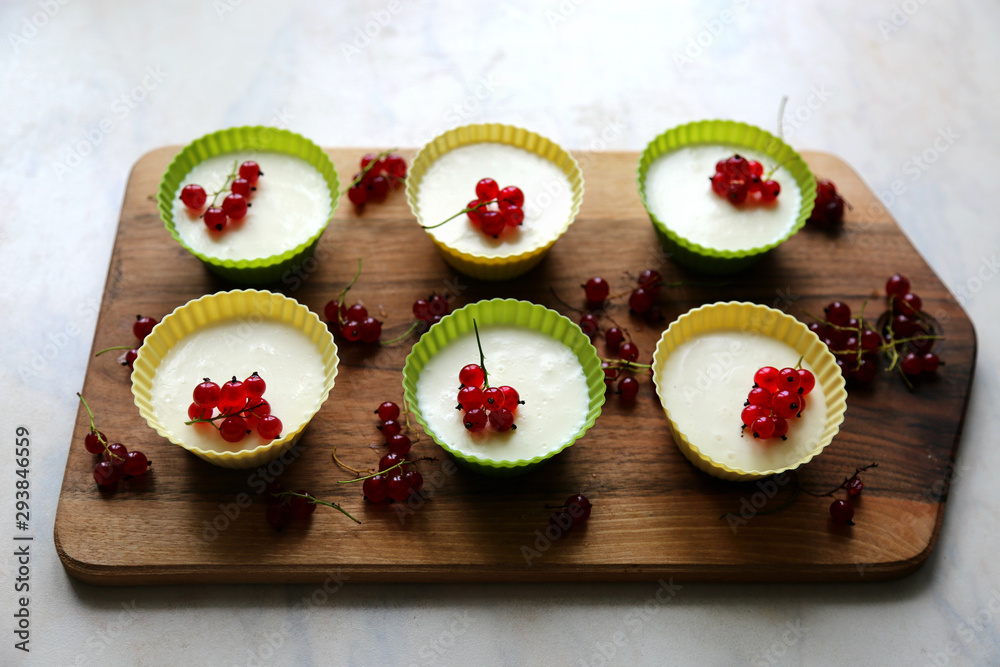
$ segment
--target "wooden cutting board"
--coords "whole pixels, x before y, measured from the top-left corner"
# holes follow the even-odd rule
[[[966,314],[858,176],[835,156],[804,153],[816,174],[833,179],[853,207],[839,235],[805,229],[752,270],[722,286],[663,289],[664,323],[651,327],[622,307],[612,315],[630,330],[646,359],[665,325],[692,307],[723,299],[765,303],[793,313],[814,312],[836,297],[857,306],[870,297],[869,317],[882,311],[881,289],[887,276],[898,271],[910,277],[928,312],[944,324],[948,340],[939,347],[946,366],[911,393],[897,376],[885,372],[869,387],[850,387],[847,416],[839,435],[819,458],[782,483],[738,484],[720,482],[698,471],[674,447],[650,379],[643,375],[637,404],[626,407],[612,394],[594,428],[571,448],[524,478],[489,479],[456,467],[430,439],[422,436],[412,453],[439,459],[419,464],[432,496],[414,506],[366,504],[359,485],[337,485],[348,476],[332,462],[331,450],[356,467],[373,467],[383,451],[372,411],[381,401],[401,399],[401,369],[413,340],[386,349],[340,342],[342,362],[335,389],[304,435],[295,460],[272,468],[288,488],[300,488],[343,505],[363,522],[360,527],[327,507],[279,534],[265,523],[261,481],[268,471],[232,471],[211,466],[155,435],[133,405],[128,374],[110,355],[90,359],[83,390],[107,436],[143,450],[154,462],[147,482],[122,484],[115,494],[101,494],[92,480],[93,457],[82,447],[88,420],[81,409],[69,453],[55,526],[56,549],[71,576],[99,584],[323,581],[334,575],[355,581],[583,581],[587,580],[866,581],[904,576],[923,564],[938,538],[977,354],[974,329]],[[406,330],[413,301],[434,291],[447,293],[457,305],[492,297],[526,298],[579,318],[553,296],[552,288],[572,305],[582,302],[581,283],[594,274],[606,277],[616,293],[629,290],[627,273],[657,267],[668,280],[697,280],[663,257],[638,196],[635,180],[636,152],[578,154],[587,185],[579,218],[539,267],[514,282],[484,283],[458,275],[443,262],[429,238],[414,223],[401,189],[359,214],[348,204],[340,207],[320,243],[313,273],[278,288],[318,312],[350,278],[360,255],[366,268],[351,295],[383,315],[387,338]],[[130,326],[137,313],[160,317],[192,298],[229,288],[170,238],[159,219],[154,199],[160,176],[178,147],[164,147],[142,157],[129,178],[93,349],[133,342]],[[879,468],[866,475],[853,528],[833,526],[828,519],[829,499],[800,494],[783,511],[764,513],[784,503],[798,484],[817,493],[834,487],[857,467],[877,460]],[[585,492],[595,504],[589,526],[546,538],[550,505],[576,492]],[[362,149],[330,149],[340,174],[354,174]],[[745,521],[719,519],[725,512],[744,513]]]

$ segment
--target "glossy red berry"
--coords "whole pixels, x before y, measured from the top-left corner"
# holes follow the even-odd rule
[[[245,161],[240,165],[238,173],[240,178],[244,179],[252,185],[255,185],[262,173],[258,164],[254,161]]]
[[[383,176],[379,175],[372,178],[369,186],[368,199],[374,202],[380,202],[384,201],[388,193],[390,185],[388,179]]]
[[[783,418],[788,419],[796,415],[800,409],[800,396],[796,393],[787,390],[783,390],[774,394],[772,398],[771,408],[775,415]]]
[[[801,394],[806,395],[810,393],[814,389],[816,381],[813,373],[806,369],[802,368],[797,370],[800,382],[798,390]]]
[[[345,339],[350,342],[358,342],[361,338],[361,333],[360,322],[349,320],[343,326],[341,331]]]
[[[382,457],[379,462],[379,471],[381,472],[387,470],[396,466],[404,460],[402,456],[398,454],[390,452]]]
[[[503,396],[503,406],[510,410],[512,413],[516,411],[520,403],[520,399],[519,392],[512,387],[504,385],[499,388]]]
[[[248,399],[259,399],[264,393],[266,389],[266,383],[262,377],[255,371],[243,381],[243,386],[246,392]]]
[[[490,411],[488,419],[491,427],[497,431],[503,432],[511,429],[514,422],[514,416],[512,412],[505,407],[500,407]]]
[[[768,408],[763,408],[759,406],[751,405],[744,408],[741,413],[741,420],[745,426],[750,426],[759,418],[767,416],[770,411]]]
[[[269,414],[260,419],[257,429],[259,436],[265,440],[272,440],[280,437],[283,425],[279,418],[273,415]]]
[[[466,206],[467,212],[467,216],[474,226],[481,227],[481,215],[484,210],[487,210],[483,207],[478,207],[480,203],[479,200],[471,200]]]
[[[423,484],[424,484],[422,475],[416,469],[411,469],[403,472],[403,479],[410,495],[419,493],[423,488]]]
[[[726,192],[726,197],[732,204],[737,205],[743,204],[746,200],[748,196],[748,186],[741,180],[739,181],[731,181]]]
[[[290,511],[293,517],[298,518],[306,518],[310,516],[315,512],[317,505],[312,499],[312,496],[305,490],[301,489],[296,492],[301,495],[290,496],[288,502]],[[303,496],[309,496],[309,498],[301,497]]]
[[[387,438],[387,444],[389,451],[400,456],[405,456],[411,448],[412,443],[410,438],[408,436],[401,434],[397,434]]]
[[[488,410],[494,410],[504,405],[504,396],[499,387],[491,387],[482,392],[483,400],[483,406]]]
[[[483,403],[483,392],[479,387],[468,385],[460,389],[458,395],[458,404],[461,408],[466,411],[482,407]]]
[[[359,184],[353,186],[348,189],[348,199],[356,206],[361,206],[367,202],[368,196],[368,191],[365,185]]]
[[[582,522],[587,520],[590,516],[592,512],[592,505],[588,498],[581,494],[574,494],[567,498],[564,504],[567,512],[575,522]]]
[[[852,477],[847,483],[845,487],[849,496],[856,496],[860,494],[865,486],[859,477]]]
[[[216,207],[213,206],[207,209],[203,217],[204,224],[211,229],[217,231],[222,231],[228,223],[228,217],[222,208]]]
[[[222,203],[222,209],[230,219],[235,220],[242,219],[247,214],[248,204],[247,200],[243,195],[232,193],[225,197]]]
[[[760,416],[751,425],[752,432],[754,436],[763,439],[767,439],[773,436],[775,428],[774,422],[770,417],[764,416]]]
[[[829,510],[831,517],[834,522],[842,524],[853,525],[854,510],[850,503],[841,499],[837,499],[832,502]]]
[[[384,168],[389,175],[398,179],[402,179],[406,177],[407,171],[407,164],[404,158],[391,152],[385,159]]]
[[[602,277],[596,276],[591,278],[585,283],[584,288],[587,301],[593,304],[600,304],[608,297],[610,290],[609,283]]]
[[[922,308],[922,299],[917,295],[913,293],[907,293],[898,299],[899,311],[905,314],[912,316],[918,315]]]
[[[800,386],[801,381],[798,371],[792,368],[784,368],[779,372],[778,385],[778,390],[785,390],[796,393]]]
[[[497,237],[503,230],[506,224],[502,215],[497,211],[479,209],[482,211],[480,215],[480,226],[483,232],[490,236]]]
[[[404,479],[404,475],[398,471],[392,471],[388,479],[388,496],[393,500],[400,502],[406,500],[410,494],[410,490]]]
[[[776,391],[778,387],[779,375],[778,369],[768,366],[759,369],[754,376],[754,383],[759,387],[771,392]]]
[[[934,353],[926,353],[921,358],[921,370],[926,373],[935,373],[938,369],[941,363],[938,355]]]
[[[85,437],[84,445],[87,451],[92,454],[100,454],[104,452],[105,444],[107,440],[103,433],[91,431]]]
[[[624,339],[624,335],[621,329],[617,327],[610,327],[605,333],[605,344],[608,350],[617,350]]]
[[[599,322],[596,316],[591,313],[585,313],[580,318],[579,325],[584,334],[592,338],[599,330]]]
[[[757,387],[750,390],[747,401],[751,407],[755,405],[764,408],[770,408],[772,401],[772,392],[762,387]]]
[[[900,369],[907,375],[917,375],[923,371],[923,363],[921,357],[911,351],[903,357],[900,362]]]
[[[214,411],[213,408],[205,408],[200,406],[196,403],[192,402],[189,406],[187,412],[189,420],[207,419],[212,417]]]
[[[658,289],[662,286],[663,281],[662,276],[658,271],[648,269],[642,271],[637,278],[637,282],[639,286],[648,291],[655,294]]]
[[[148,459],[141,451],[130,451],[125,455],[125,459],[122,465],[122,472],[133,477],[140,476],[146,473],[148,469]]]
[[[402,432],[402,426],[397,420],[387,420],[377,427],[387,439]]]
[[[180,197],[182,203],[190,209],[199,210],[204,206],[207,200],[207,194],[202,186],[195,184],[188,184],[182,189]]]
[[[117,467],[123,465],[128,452],[126,446],[121,443],[112,443],[108,445],[106,456],[107,460],[111,461],[113,465]]]
[[[851,318],[851,310],[848,304],[838,301],[834,301],[825,307],[824,311],[826,315],[826,320],[832,324],[843,327],[847,326],[848,322]]]
[[[789,428],[787,421],[783,417],[773,416],[772,420],[774,424],[774,429],[771,436],[773,438],[782,438],[786,436]]]
[[[524,194],[517,186],[508,186],[501,189],[496,197],[502,201],[507,202],[515,206],[523,207],[524,199]]]
[[[485,374],[483,368],[477,364],[468,364],[461,369],[459,373],[459,380],[462,385],[474,387],[482,387],[485,381]]]
[[[378,341],[382,332],[382,323],[372,317],[368,317],[360,322],[360,340],[364,343],[374,343]]]
[[[775,201],[780,194],[781,187],[779,182],[772,180],[767,180],[762,183],[759,188],[762,203],[770,203]]]
[[[621,358],[627,361],[637,361],[639,354],[639,349],[637,345],[629,340],[620,345],[618,352],[620,357]]]
[[[465,413],[463,421],[466,429],[474,433],[480,432],[485,428],[487,421],[487,416],[484,410],[477,408]]]
[[[379,418],[383,421],[396,420],[400,415],[400,408],[394,402],[389,401],[381,403],[376,410]]]
[[[639,287],[633,290],[629,298],[629,305],[631,310],[639,314],[647,313],[652,308],[654,299],[653,293],[641,287]]]
[[[236,178],[231,185],[231,190],[233,193],[241,195],[246,198],[249,199],[252,190],[252,186],[246,179],[240,178]]]
[[[388,480],[386,476],[382,475],[377,475],[366,479],[363,483],[363,491],[364,495],[370,502],[379,503],[386,501],[388,498]]]
[[[887,280],[885,287],[886,295],[890,297],[901,297],[910,292],[911,285],[909,279],[900,274],[895,274]]]
[[[505,207],[502,211],[502,216],[507,226],[512,227],[520,226],[523,222],[525,216],[522,207],[512,205]]]
[[[219,401],[219,406],[233,406],[241,408],[246,404],[247,398],[247,391],[243,383],[234,377],[232,380],[228,381],[220,388]]]
[[[156,319],[151,317],[138,316],[132,327],[133,333],[138,340],[143,341],[151,332],[158,322]]]
[[[477,196],[480,201],[489,201],[497,198],[500,191],[500,189],[496,181],[490,178],[483,178],[476,184],[475,191]]]
[[[242,441],[247,434],[247,425],[245,419],[237,415],[230,415],[223,420],[219,427],[219,431],[222,438],[228,442],[233,443]]]
[[[93,477],[98,485],[102,487],[109,487],[115,484],[118,480],[121,473],[120,468],[113,465],[110,461],[102,460],[96,464],[93,470]]]
[[[623,377],[618,384],[618,388],[622,400],[626,402],[631,402],[635,400],[637,396],[639,388],[639,382],[633,377]]]

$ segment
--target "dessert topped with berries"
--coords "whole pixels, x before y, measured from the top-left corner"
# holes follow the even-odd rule
[[[822,387],[816,383],[812,367],[800,358],[800,353],[784,342],[766,335],[738,330],[720,330],[698,334],[677,347],[664,362],[657,384],[664,406],[679,429],[703,455],[730,468],[746,471],[779,470],[795,464],[808,454],[820,439],[827,422],[826,401]]]
[[[692,145],[682,147],[660,156],[650,166],[645,179],[646,201],[651,213],[671,230],[688,241],[713,250],[738,251],[762,247],[782,240],[795,227],[802,201],[800,189],[793,175],[766,155],[743,147],[719,145]]]
[[[324,176],[309,162],[296,156],[282,153],[246,151],[213,156],[195,165],[182,180],[173,213],[177,232],[184,243],[195,252],[222,260],[254,259],[283,254],[296,248],[318,233],[329,219],[331,193]]]
[[[422,223],[436,240],[459,251],[489,257],[516,255],[544,247],[563,231],[572,215],[574,194],[569,179],[560,167],[541,156],[527,150],[502,143],[482,142],[457,147],[438,157],[427,169],[420,182],[416,201]]]
[[[428,361],[417,382],[417,399],[422,417],[437,438],[462,454],[484,457],[494,461],[515,461],[534,458],[557,450],[577,434],[587,418],[589,400],[587,379],[574,352],[561,342],[543,333],[519,326],[501,325],[476,326],[483,355],[475,331],[470,331],[451,341]]]

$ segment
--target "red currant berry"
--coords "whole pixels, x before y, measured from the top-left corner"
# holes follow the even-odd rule
[[[608,350],[617,350],[624,339],[624,335],[621,329],[617,327],[610,327],[605,333],[605,345]]]
[[[500,387],[502,393],[504,398],[503,405],[512,412],[516,412],[516,411],[521,403],[519,392],[512,387],[504,385]]]
[[[933,353],[926,353],[921,358],[921,368],[924,373],[935,373],[938,369],[941,363],[938,355]]]
[[[277,503],[268,506],[265,513],[265,517],[268,524],[276,530],[280,530],[289,525],[292,520],[292,513],[289,505],[284,503]]]
[[[137,359],[138,355],[138,350],[134,348],[127,351],[124,356],[124,364],[130,368],[134,368],[134,363]]]
[[[384,437],[388,438],[401,433],[402,431],[402,426],[397,420],[387,420],[377,427],[380,429]]]
[[[923,363],[921,357],[911,351],[905,355],[900,362],[900,369],[907,375],[918,375],[923,369]]]
[[[864,357],[860,362],[857,367],[852,373],[851,378],[856,381],[863,383],[871,382],[875,378],[878,369],[876,363],[870,359]]]
[[[480,213],[480,223],[482,231],[486,234],[495,238],[502,232],[506,224],[503,217],[498,211],[485,210]]]
[[[745,426],[750,426],[758,419],[762,417],[767,417],[769,413],[769,409],[760,407],[760,406],[751,405],[744,408],[741,413],[741,420]]]
[[[348,189],[348,198],[350,202],[356,206],[361,206],[366,203],[368,196],[368,191],[366,187],[360,183],[353,186]]]
[[[798,392],[804,395],[809,394],[814,389],[816,382],[814,374],[808,370],[803,368],[797,370],[800,382]]]
[[[623,377],[618,384],[618,388],[622,400],[626,402],[631,402],[635,400],[637,396],[639,388],[639,382],[633,377]]]
[[[296,493],[301,494],[298,496],[293,496],[289,497],[289,508],[293,517],[298,518],[306,518],[312,515],[317,508],[317,504],[311,500],[311,495],[305,490],[300,489]],[[310,498],[305,498],[300,496],[310,496]]]
[[[488,418],[491,426],[494,430],[501,432],[507,431],[512,428],[514,421],[514,416],[512,412],[505,407],[499,407],[491,411]]]
[[[499,387],[491,387],[482,392],[484,407],[488,410],[494,410],[504,405],[504,396]]]
[[[368,317],[368,310],[360,303],[356,303],[349,307],[346,312],[346,320],[361,322]]]
[[[139,341],[143,341],[151,332],[158,322],[156,319],[151,317],[138,316],[132,327],[134,335]]]
[[[236,178],[231,185],[231,191],[235,194],[239,194],[245,198],[249,199],[252,188],[251,184],[246,179],[240,178]]]
[[[832,324],[837,326],[846,327],[851,317],[851,310],[848,304],[838,301],[834,301],[825,307],[824,311],[826,315],[826,320]]]
[[[761,197],[761,201],[764,203],[770,203],[775,201],[780,194],[781,187],[779,182],[772,180],[768,180],[761,183],[759,190]]]
[[[586,313],[580,317],[579,325],[583,333],[589,337],[593,337],[599,330],[599,322],[596,316],[591,313]]]
[[[240,178],[244,179],[252,185],[255,185],[262,173],[258,164],[254,161],[245,161],[240,165],[238,174]]]
[[[637,345],[629,340],[620,345],[618,352],[619,357],[627,361],[637,361],[639,354],[639,349]]]
[[[237,415],[230,415],[224,419],[220,425],[219,430],[220,434],[225,441],[232,443],[241,442],[247,434],[247,425],[245,419]]]
[[[387,444],[389,451],[400,456],[405,456],[411,448],[412,443],[410,438],[408,436],[401,434],[397,434],[387,438]]]
[[[893,334],[898,338],[903,338],[910,337],[916,334],[920,325],[910,317],[906,315],[897,315],[892,319],[891,327]]]
[[[428,302],[431,313],[438,316],[443,316],[449,313],[449,306],[446,298],[438,294],[432,294],[429,298]]]
[[[206,192],[202,186],[195,184],[188,184],[182,189],[180,197],[182,203],[190,209],[199,210],[204,206],[207,200],[207,196]]]
[[[368,317],[360,322],[360,340],[364,343],[373,343],[378,341],[381,335],[382,329],[382,323],[372,317]]]
[[[862,481],[859,477],[852,477],[847,483],[845,488],[850,496],[858,496],[862,492],[864,485]]]
[[[384,502],[388,497],[388,480],[386,476],[382,475],[377,475],[366,479],[363,483],[363,491],[364,495],[370,502],[377,503]]]
[[[414,469],[410,469],[403,473],[403,479],[408,489],[410,496],[419,493],[423,488],[424,483],[422,475]]]
[[[732,204],[737,205],[743,204],[746,200],[748,195],[748,187],[743,181],[739,180],[737,181],[731,181],[726,191],[726,197]]]
[[[587,520],[590,516],[592,512],[592,505],[588,498],[581,494],[574,494],[569,497],[564,504],[567,512],[575,522],[582,522]]]
[[[774,414],[785,419],[788,419],[794,416],[800,411],[801,401],[801,397],[791,391],[783,390],[773,394],[771,408]]]
[[[754,376],[754,382],[757,386],[772,392],[778,390],[779,370],[773,367],[767,366],[759,369]]]
[[[486,209],[479,206],[479,200],[472,200],[466,205],[467,212],[467,216],[473,225],[480,228],[482,222],[481,215]]]
[[[459,379],[461,384],[472,387],[482,387],[485,381],[485,373],[482,367],[477,364],[468,364],[461,369],[459,373]]]
[[[593,304],[601,304],[608,296],[610,291],[610,287],[607,281],[603,277],[596,276],[591,278],[585,283],[584,288],[587,301]]]
[[[243,387],[246,392],[248,399],[257,399],[262,396],[266,389],[266,383],[259,375],[257,371],[255,371],[243,381]]]
[[[203,217],[204,224],[211,229],[217,231],[222,231],[228,223],[228,217],[222,209],[217,207],[209,207],[206,211]]]
[[[755,420],[751,427],[754,437],[765,439],[771,438],[775,430],[775,424],[771,417],[763,416]]]
[[[273,415],[269,414],[262,417],[257,427],[258,433],[263,440],[273,440],[280,437],[283,425],[279,418]]]
[[[861,332],[860,342],[862,350],[869,351],[875,351],[883,344],[882,337],[876,332],[870,329],[866,329]]]
[[[487,201],[497,199],[500,189],[496,181],[490,178],[484,178],[478,182],[475,188],[476,195],[480,201]]]
[[[122,465],[122,473],[135,477],[145,474],[148,468],[148,459],[141,451],[130,451],[125,455],[125,459]]]
[[[479,387],[471,386],[464,386],[459,392],[457,402],[461,409],[466,411],[482,407],[483,405],[483,392]]]
[[[521,225],[524,219],[524,212],[522,208],[518,206],[510,205],[503,209],[502,216],[507,226],[512,227],[516,227]]]
[[[786,436],[789,428],[787,421],[784,418],[775,416],[772,419],[774,423],[774,430],[771,437],[774,438],[782,438]]]
[[[902,303],[900,311],[908,315],[916,315],[922,310],[922,299],[917,295],[913,293],[907,293],[898,299]]]
[[[640,273],[637,280],[638,286],[654,294],[659,290],[663,283],[662,275],[658,271],[646,269]]]
[[[747,165],[750,175],[759,177],[763,176],[764,171],[763,166],[761,163],[755,160],[748,160]]]
[[[324,318],[329,322],[334,323],[339,322],[340,318],[346,319],[346,305],[342,304],[339,304],[337,300],[329,300],[324,308]]]
[[[376,202],[380,202],[384,201],[388,193],[390,185],[388,179],[383,176],[379,175],[372,178],[369,188],[368,198],[372,201]]]
[[[394,402],[388,401],[379,405],[375,412],[382,421],[397,420],[400,415],[400,408]]]
[[[212,417],[214,411],[213,408],[208,408],[200,406],[196,403],[190,403],[187,413],[189,420],[208,419]]]
[[[219,405],[236,406],[240,407],[245,406],[247,398],[247,390],[241,381],[237,380],[234,376],[231,380],[227,382],[220,388],[219,401]]]
[[[106,456],[107,460],[111,461],[113,465],[117,467],[123,465],[128,452],[126,446],[121,443],[112,443],[108,445]]]
[[[841,524],[854,525],[852,520],[854,515],[854,510],[850,503],[841,499],[835,499],[830,506],[830,514],[833,521]]]
[[[402,456],[391,452],[382,457],[379,462],[379,472],[382,472],[399,464],[404,460]]]
[[[418,320],[425,321],[430,321],[432,315],[429,303],[423,299],[419,299],[414,302],[412,309],[413,314]]]
[[[717,171],[710,179],[712,191],[720,196],[725,196],[728,188],[729,180],[727,176],[723,173]]]
[[[93,470],[93,476],[99,487],[109,487],[115,484],[119,479],[121,472],[119,468],[113,465],[110,461],[102,460],[96,464]]]
[[[247,200],[243,195],[232,193],[225,197],[222,203],[222,209],[230,219],[236,220],[241,219],[247,214],[248,206]]]
[[[198,405],[205,408],[213,408],[218,405],[221,394],[220,386],[205,377],[204,381],[196,386],[193,392],[193,401]]]
[[[507,202],[518,207],[523,207],[524,199],[524,194],[517,186],[508,186],[501,189],[496,197],[502,201]]]
[[[407,172],[407,164],[404,158],[391,152],[385,159],[384,167],[386,172],[391,176],[397,179],[405,179]]]
[[[389,477],[387,489],[389,497],[393,500],[400,502],[405,500],[410,496],[410,491],[404,479],[403,473],[394,470]]]
[[[652,308],[654,299],[653,293],[641,287],[639,287],[633,290],[629,298],[629,306],[635,313],[642,314],[647,312]]]
[[[358,342],[361,338],[360,322],[354,321],[352,320],[345,323],[342,328],[342,333],[345,339],[350,342]]]
[[[757,387],[750,390],[748,397],[748,403],[752,406],[758,406],[762,408],[770,408],[772,401],[772,392],[762,387]]]
[[[901,297],[910,292],[911,283],[908,278],[900,274],[895,274],[887,280],[885,287],[887,297]]]
[[[466,412],[464,416],[464,427],[471,432],[476,433],[480,432],[485,428],[487,421],[487,416],[484,410],[477,408]]]
[[[104,452],[105,444],[107,440],[103,433],[92,431],[85,436],[85,449],[92,454],[100,454]]]
[[[799,389],[801,382],[798,371],[792,368],[784,368],[779,372],[778,387],[781,390],[786,390],[790,392],[795,392]]]

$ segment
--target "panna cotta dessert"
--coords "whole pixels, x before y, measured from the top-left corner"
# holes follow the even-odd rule
[[[572,216],[573,204],[573,189],[567,176],[558,166],[541,156],[519,147],[495,142],[482,142],[458,147],[442,155],[429,166],[419,185],[416,202],[423,225],[433,225],[454,215],[476,197],[476,185],[482,178],[492,178],[500,187],[515,186],[523,192],[523,222],[517,227],[506,226],[495,238],[472,223],[466,214],[428,231],[436,240],[460,252],[489,257],[523,254],[541,248],[549,243],[564,230]]]
[[[174,200],[173,219],[176,231],[183,244],[196,253],[220,260],[251,260],[281,255],[295,249],[320,233],[331,217],[331,190],[324,176],[309,162],[298,156],[275,152],[238,151],[210,157],[196,164],[181,180],[177,191],[182,194],[186,186],[198,185],[207,193],[207,200],[202,206],[190,207],[179,196]],[[261,174],[253,183],[244,187],[254,187],[245,198],[249,204],[243,217],[226,219],[222,229],[206,224],[206,209],[213,206],[221,208],[240,173],[239,167],[248,161],[257,163]]]
[[[281,420],[282,429],[279,438],[299,430],[315,413],[318,398],[324,394],[326,375],[322,356],[315,343],[301,330],[283,321],[244,317],[220,321],[201,327],[178,340],[163,357],[152,378],[150,396],[153,415],[163,428],[186,446],[206,451],[229,452],[254,449],[272,441],[264,438],[254,429],[238,442],[227,442],[215,427],[206,423],[188,424],[193,389],[207,377],[220,386],[235,376],[240,382],[256,372],[266,383],[265,399],[270,406],[270,413]]]
[[[802,203],[802,195],[794,175],[781,165],[770,174],[777,161],[762,152],[735,145],[698,144],[681,147],[661,155],[650,164],[644,180],[645,200],[649,212],[673,233],[689,242],[717,251],[745,251],[776,244],[788,236],[797,225]],[[780,194],[767,204],[752,199],[736,206],[728,198],[713,191],[710,178],[716,171],[716,163],[736,154],[762,164],[766,177],[780,184]]]
[[[466,366],[479,364],[480,354],[475,332],[468,331],[449,341],[429,359],[420,372],[416,385],[416,402],[420,417],[428,430],[457,455],[496,462],[513,462],[541,457],[558,451],[579,435],[587,420],[591,402],[588,381],[576,353],[562,342],[544,333],[522,326],[493,324],[478,327],[489,387],[514,387],[520,400],[513,412],[513,427],[492,420],[483,428],[469,425],[466,410],[456,409],[460,387],[460,373]]]
[[[703,455],[730,468],[747,471],[764,471],[784,469],[805,458],[821,439],[827,423],[827,404],[822,386],[817,384],[803,397],[807,403],[799,415],[787,418],[787,432],[784,438],[755,438],[751,428],[744,428],[741,416],[758,370],[765,367],[780,369],[797,367],[801,354],[783,341],[763,335],[735,330],[722,330],[697,334],[674,349],[658,371],[657,385],[663,406],[678,428]],[[813,374],[813,368],[803,360],[800,366]]]

